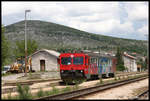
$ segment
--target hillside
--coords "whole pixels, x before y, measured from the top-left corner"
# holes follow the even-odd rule
[[[42,21],[36,20],[28,20],[27,25],[27,38],[36,40],[39,45],[39,48],[56,49],[63,47],[68,48],[81,48],[100,49],[106,51],[110,50],[114,50],[115,51],[117,46],[121,46],[122,49],[126,51],[130,51],[137,52],[143,54],[145,54],[147,50],[147,41],[138,40],[134,40],[128,39],[118,38],[101,35],[90,33],[62,25],[57,24],[49,22]],[[24,38],[24,21],[22,21],[6,26],[5,27],[5,34],[9,41],[11,42],[12,46],[15,46],[15,41],[18,40],[23,40]]]

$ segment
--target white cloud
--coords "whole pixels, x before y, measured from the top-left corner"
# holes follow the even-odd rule
[[[128,19],[131,20],[136,20],[134,21],[139,20],[143,20],[148,19],[148,4],[145,4],[145,2],[131,2],[129,3],[125,3],[125,8],[128,14]]]
[[[23,7],[21,2],[2,2],[2,16],[5,16],[11,14],[17,13],[21,11],[24,7],[24,5]]]
[[[141,28],[137,30],[139,31],[136,31],[143,35],[148,35],[148,25],[146,25]]]
[[[141,29],[134,29],[134,21],[148,21],[148,4],[144,2],[120,2],[124,4],[123,9],[120,8],[120,3],[118,2],[2,2],[2,20],[8,20],[3,17],[6,16],[10,16],[10,20],[13,14],[14,19],[19,21],[25,18],[20,19],[20,17],[16,17],[19,15],[17,14],[23,15],[22,17],[24,17],[24,11],[26,9],[30,9],[31,13],[28,15],[28,19],[35,20],[37,19],[52,22],[57,23],[75,28],[89,32],[108,35],[114,33],[119,34],[123,34],[127,36],[132,34],[135,33],[148,33],[148,26],[144,25]],[[124,19],[125,20],[123,23],[119,23]],[[127,15],[129,16],[125,17],[125,13],[129,14]]]

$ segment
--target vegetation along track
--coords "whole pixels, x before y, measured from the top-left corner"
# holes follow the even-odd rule
[[[13,87],[8,88],[10,87],[6,88],[3,89],[2,87],[2,94],[11,93],[9,92],[13,93],[11,92],[16,92],[17,90],[17,84],[24,85],[31,85],[35,83],[38,83],[43,82],[41,83],[45,82],[50,81],[48,82],[59,81],[57,82],[51,83],[51,85],[58,85],[61,80],[62,79],[44,79],[46,80],[41,79],[39,80],[30,80],[26,81],[14,82],[5,83],[4,86],[15,86]]]
[[[149,96],[149,90],[148,89],[144,91],[138,95],[134,98],[132,99],[135,100],[148,99],[150,98],[148,98]]]
[[[45,82],[50,81],[59,81],[62,79],[54,79],[50,78],[52,79],[45,79],[33,80],[29,80],[14,82],[7,82],[2,85],[3,86],[16,86],[17,84],[26,85],[31,85],[35,83]],[[146,72],[137,72],[129,73],[131,72],[127,73],[123,73],[125,74],[119,73],[115,75],[118,76],[122,76],[131,75],[144,73]]]
[[[141,80],[148,78],[149,77],[144,75],[142,76],[137,78],[133,78],[125,80],[122,80],[115,82],[104,84],[93,87],[86,88],[78,90],[65,93],[54,95],[43,97],[41,97],[34,100],[57,100],[55,99],[60,100],[66,100],[75,98],[85,95],[92,93],[94,93],[98,91],[101,91],[115,87],[127,84]]]
[[[41,83],[49,81],[51,82],[54,81],[59,81],[57,82],[51,83],[51,85],[55,85],[55,86],[60,84],[61,79],[50,79],[42,80],[44,79],[40,79],[38,80],[30,80],[19,82],[12,82],[6,83],[3,85],[8,86],[13,86],[15,87],[2,88],[2,94],[11,93],[9,92],[13,93],[11,92],[17,92],[17,83],[23,85],[31,85],[35,83],[38,83],[43,82]],[[117,77],[126,76],[138,74],[136,75],[144,74],[141,72],[135,72],[133,73],[123,73],[125,74],[120,73],[116,75]],[[37,89],[39,88],[34,88]],[[90,82],[89,80],[88,82]],[[44,88],[43,86],[42,88]]]
[[[54,79],[50,78],[52,79],[46,79],[32,80],[28,80],[16,82],[9,82],[2,84],[5,86],[16,86],[17,84],[26,85],[31,85],[35,83],[45,82],[50,81],[60,81],[62,79]]]

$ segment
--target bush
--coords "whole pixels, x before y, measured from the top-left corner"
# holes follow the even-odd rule
[[[52,89],[53,94],[58,94],[59,93],[59,89],[55,88],[55,86],[53,86]]]
[[[124,65],[120,65],[122,64],[118,65],[117,66],[117,71],[124,71],[125,69]]]
[[[115,75],[114,80],[117,81],[117,77]]]
[[[103,84],[103,81],[101,77],[100,80],[100,84]]]
[[[44,93],[41,88],[40,89],[37,94],[38,97],[40,97],[44,96]]]
[[[19,99],[31,99],[31,97],[32,97],[30,92],[29,91],[29,86],[20,87],[22,86],[19,84],[17,84],[17,91],[19,94]]]
[[[67,92],[71,91],[71,88],[67,86],[68,87],[66,87],[61,91],[65,93],[66,92]]]

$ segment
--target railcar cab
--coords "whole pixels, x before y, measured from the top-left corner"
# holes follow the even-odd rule
[[[84,69],[87,68],[88,68],[88,55],[87,55],[83,53],[62,53],[59,58],[60,74],[62,80],[72,80],[70,81],[75,80],[85,78],[84,71],[85,73]]]

